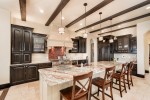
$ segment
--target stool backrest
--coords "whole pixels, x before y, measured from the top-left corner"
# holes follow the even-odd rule
[[[134,67],[134,62],[130,62],[129,66],[128,67],[128,74],[132,74],[132,71]]]
[[[106,68],[105,72],[104,83],[103,82],[104,85],[109,83],[112,82],[113,76],[113,75],[115,72],[115,66],[107,68]]]
[[[83,98],[87,98],[89,96],[91,89],[92,78],[93,72],[89,72],[89,73],[81,75],[75,76],[73,78],[73,83],[72,96],[71,100],[77,100]],[[77,91],[76,89],[75,91],[75,88],[77,84],[78,84],[78,85],[81,89]],[[85,82],[81,81],[83,80],[87,81]]]
[[[128,63],[124,63],[126,64],[122,64],[121,74],[120,72],[121,75],[119,76],[122,77],[126,72],[127,74],[128,68]]]

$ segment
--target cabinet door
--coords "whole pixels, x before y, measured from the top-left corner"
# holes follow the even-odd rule
[[[38,69],[36,65],[29,65],[27,66],[26,67],[26,81],[33,81],[38,79]]]
[[[23,30],[24,35],[23,38],[23,51],[26,52],[32,52],[32,31],[30,30],[24,29],[26,30]]]
[[[15,67],[11,67],[10,70],[11,84],[13,85],[23,83],[25,82],[25,67],[23,66],[17,66]]]
[[[14,64],[20,64],[22,61],[22,53],[12,53],[11,56],[11,63]]]
[[[19,52],[23,51],[23,47],[22,49],[23,43],[22,45],[23,39],[23,33],[22,28],[16,27],[12,27],[11,32],[11,38],[12,48],[12,52]]]
[[[31,55],[33,54],[24,52],[22,54],[22,62],[25,63],[30,63],[31,61]]]

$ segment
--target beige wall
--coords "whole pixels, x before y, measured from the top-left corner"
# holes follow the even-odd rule
[[[10,33],[10,12],[6,10],[2,9],[0,9],[0,24],[1,22],[0,27],[0,49],[1,47],[0,52],[0,61],[1,59],[0,64],[0,85],[3,84],[9,83],[10,81],[10,70],[9,72],[10,68],[10,49],[11,51],[10,44],[10,36],[11,38]]]
[[[150,30],[150,21],[145,21],[147,22],[144,22],[137,24],[137,62],[138,74],[140,74],[144,75],[145,73],[145,69],[148,69],[148,65],[149,67],[148,62],[148,55],[149,57],[148,50],[148,43],[146,43],[146,38],[144,38],[148,35],[146,34],[150,34],[149,32]]]

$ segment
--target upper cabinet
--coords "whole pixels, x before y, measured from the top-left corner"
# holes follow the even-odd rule
[[[130,47],[131,45],[130,50],[130,52],[133,53],[137,53],[137,38],[136,37],[132,37],[130,41]]]
[[[132,37],[131,35],[126,35],[122,36],[119,36],[118,35],[117,40],[114,41],[114,53],[137,53],[137,49],[135,48],[137,48],[137,44],[136,37]]]
[[[31,61],[32,45],[32,34],[33,28],[26,27],[15,25],[11,25],[11,63],[14,64],[26,63],[30,63]]]
[[[130,50],[130,39],[131,35],[127,35],[125,36],[121,36],[117,37],[118,41],[118,52],[121,53],[128,53]]]
[[[73,48],[68,52],[73,53],[86,53],[86,38],[79,37],[75,37],[77,38],[72,39],[73,43]]]
[[[48,35],[36,33],[33,33],[33,53],[45,53],[47,45],[47,37],[46,36]]]

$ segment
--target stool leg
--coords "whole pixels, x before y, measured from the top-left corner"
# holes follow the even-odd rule
[[[129,74],[127,76],[127,81],[128,87],[130,90],[130,85]]]
[[[98,91],[97,96],[99,96],[99,88],[98,86]]]
[[[125,92],[127,93],[125,80],[125,76],[123,76],[123,80]]]
[[[102,100],[105,100],[105,94],[104,96],[105,92],[105,88],[103,86],[102,91]]]
[[[62,96],[60,94],[60,100],[62,100]]]
[[[131,83],[133,87],[133,84],[132,75],[130,75]]]
[[[121,97],[122,97],[122,93],[121,84],[121,79],[119,79],[119,88]]]
[[[110,89],[111,99],[113,100],[113,96],[112,89],[113,85],[112,87],[113,83],[110,83]]]

